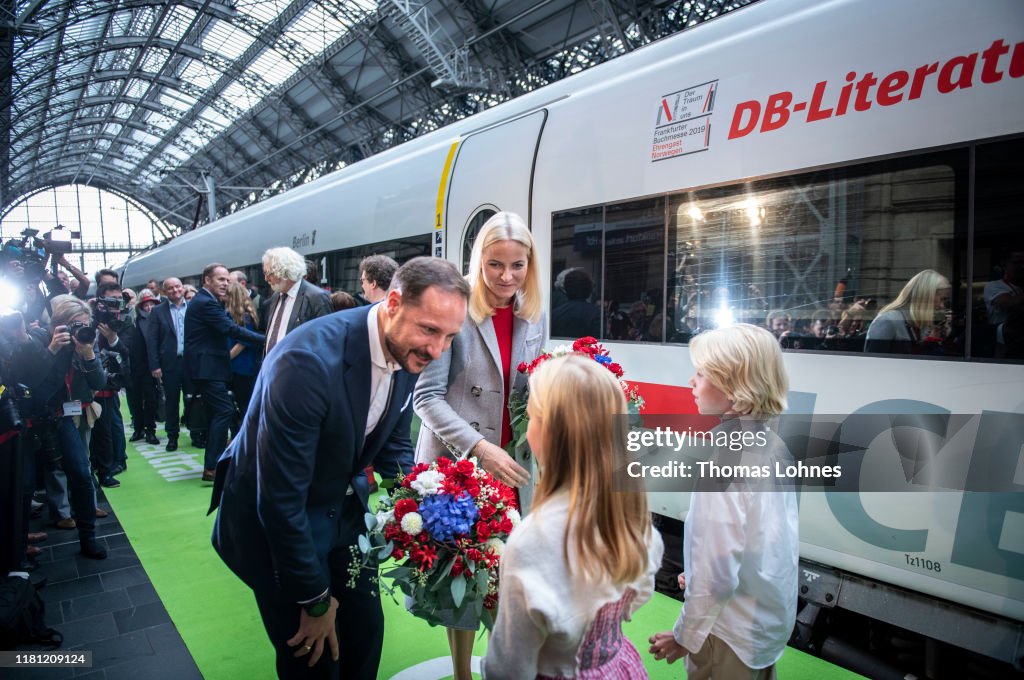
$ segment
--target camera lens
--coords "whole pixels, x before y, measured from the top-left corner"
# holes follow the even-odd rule
[[[79,343],[86,344],[90,344],[94,342],[96,338],[96,329],[90,326],[85,326],[75,331],[75,337]]]

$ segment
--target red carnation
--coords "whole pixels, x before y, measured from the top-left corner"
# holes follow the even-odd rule
[[[466,553],[466,557],[476,563],[482,563],[485,559],[484,554],[479,550],[475,548],[470,548]]]
[[[477,537],[480,541],[485,541],[490,538],[492,531],[487,522],[479,521],[475,525]]]
[[[456,471],[461,474],[469,476],[473,474],[475,470],[475,465],[469,460],[464,459],[457,462],[455,466]]]
[[[614,362],[607,365],[607,368],[616,375],[616,377],[622,378],[624,372],[620,364]]]
[[[479,515],[481,519],[486,521],[491,519],[491,517],[495,514],[496,510],[492,504],[488,503],[479,509]]]
[[[452,566],[451,572],[450,572],[452,576],[460,576],[465,570],[465,568],[461,558],[457,556]]]
[[[396,560],[400,560],[404,558],[405,554],[403,550],[399,547],[395,547],[392,552],[390,557]]]
[[[400,522],[405,515],[411,512],[417,512],[419,508],[417,502],[412,499],[400,499],[395,505],[394,512],[396,520]]]
[[[517,369],[518,373],[526,373],[528,369],[529,365],[524,361],[523,361],[518,364]]]
[[[573,342],[573,351],[587,351],[592,346],[597,345],[597,339],[591,336],[584,336]]]

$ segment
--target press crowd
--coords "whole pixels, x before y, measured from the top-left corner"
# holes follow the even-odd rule
[[[245,412],[263,357],[283,336],[305,321],[339,310],[381,300],[398,265],[387,256],[369,256],[360,265],[361,291],[351,294],[339,290],[330,294],[314,284],[316,266],[288,247],[269,249],[263,257],[264,276],[273,294],[262,297],[243,272],[216,265],[206,268],[198,289],[176,277],[150,281],[138,291],[121,286],[117,272],[101,268],[92,279],[61,254],[47,254],[42,263],[6,246],[0,256],[0,455],[7,473],[0,485],[0,506],[5,517],[0,552],[8,573],[33,572],[46,532],[29,532],[29,519],[46,514],[50,531],[77,531],[82,556],[104,560],[107,551],[96,537],[96,520],[108,514],[96,504],[98,487],[118,488],[128,467],[126,442],[143,442],[176,452],[183,424],[193,447],[204,449],[204,482],[212,481],[215,464]],[[126,399],[131,422],[123,422],[121,398]],[[157,436],[157,422],[164,422],[165,441]]]

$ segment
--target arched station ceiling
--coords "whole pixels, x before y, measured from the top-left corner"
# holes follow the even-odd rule
[[[208,176],[216,184],[217,214],[228,213],[486,108],[753,1],[747,0],[195,0],[0,0],[0,215],[25,194],[71,182],[92,185],[130,196],[182,231],[207,218],[201,191]]]

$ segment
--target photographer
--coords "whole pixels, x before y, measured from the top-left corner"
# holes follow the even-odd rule
[[[94,559],[104,559],[108,554],[95,537],[96,508],[95,490],[91,478],[87,448],[80,434],[77,420],[85,417],[84,410],[92,400],[92,391],[105,388],[106,374],[94,350],[95,330],[92,326],[91,310],[87,304],[71,296],[59,296],[53,300],[52,334],[41,328],[31,328],[28,333],[33,342],[24,344],[12,362],[18,375],[15,380],[27,384],[32,393],[28,415],[32,420],[32,430],[50,464],[61,467],[66,475],[78,532],[81,552],[85,556]]]
[[[124,470],[126,461],[125,453],[126,447],[123,421],[120,411],[119,390],[127,384],[129,377],[130,356],[129,327],[123,318],[126,314],[123,294],[120,286],[116,283],[106,282],[99,286],[96,297],[93,301],[96,327],[99,332],[98,343],[99,356],[107,376],[107,385],[93,395],[100,408],[100,414],[93,428],[90,444],[91,458],[101,486],[112,489],[121,485],[115,476]]]
[[[65,255],[53,256],[56,264],[71,273],[77,283],[73,286],[67,274],[64,270],[58,270],[55,275],[47,272],[46,277],[46,284],[51,293],[50,299],[60,294],[70,294],[82,300],[87,299],[90,285],[90,280],[83,272],[68,261]],[[51,279],[56,279],[52,284]]]
[[[7,379],[13,377],[13,361],[15,354],[20,352],[25,345],[35,345],[27,334],[21,314],[8,308],[0,309],[0,383],[4,384],[0,398],[0,465],[3,473],[0,477],[0,515],[10,517],[11,521],[0,527],[0,575],[16,570],[21,570],[26,555],[32,466],[24,448],[19,445],[19,434],[24,425],[20,415],[16,399],[21,393],[20,387]]]

